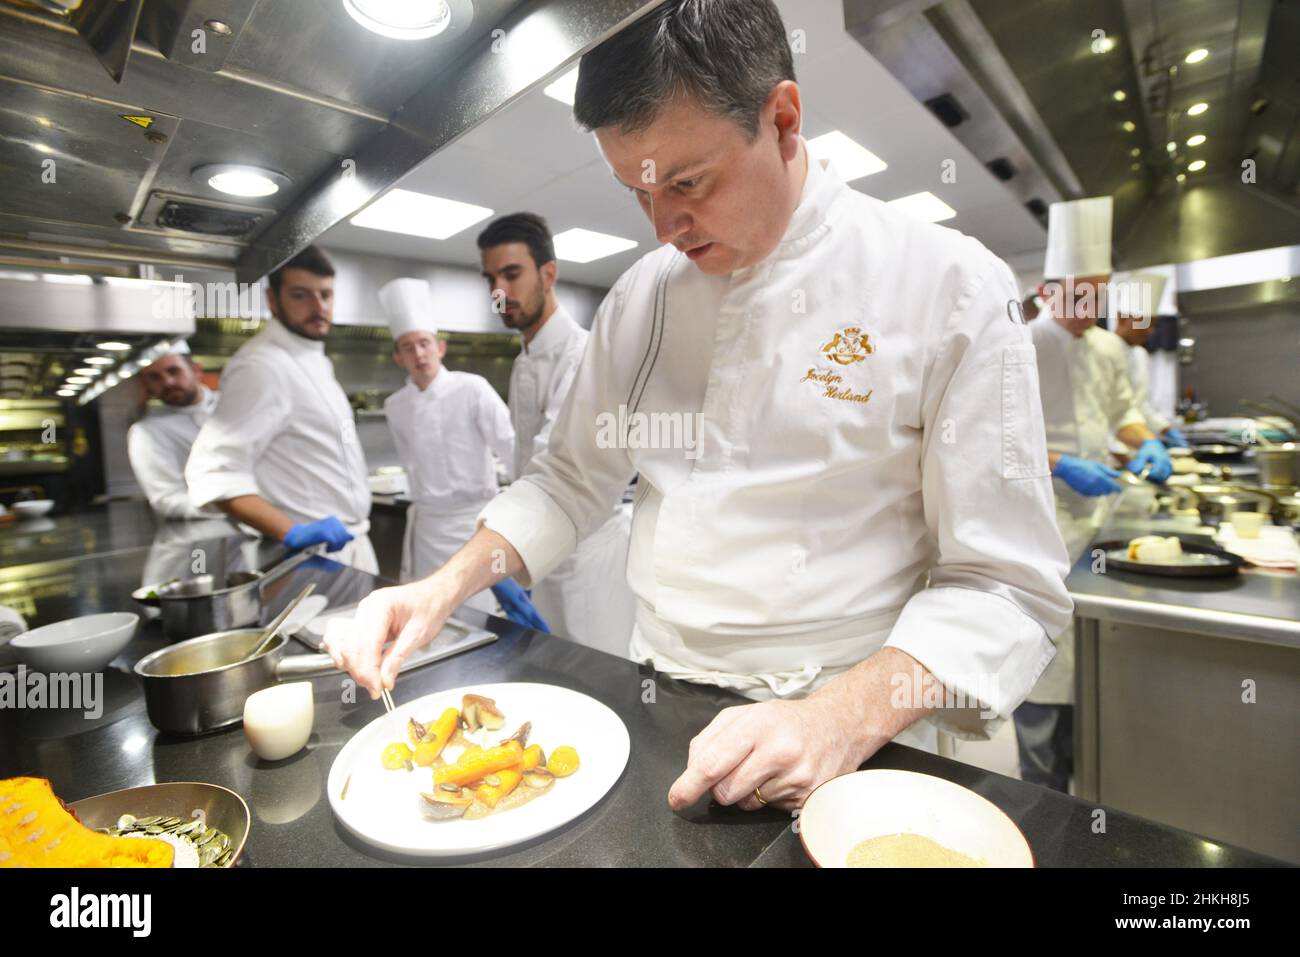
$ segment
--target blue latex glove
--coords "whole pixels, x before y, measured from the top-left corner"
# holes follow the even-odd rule
[[[491,590],[503,609],[508,619],[524,626],[549,633],[549,627],[538,613],[527,592],[510,577],[495,585],[491,586]]]
[[[1119,477],[1119,472],[1101,463],[1068,455],[1061,455],[1052,474],[1066,482],[1069,487],[1080,494],[1087,496],[1101,496],[1119,492],[1122,487],[1115,479]]]
[[[284,544],[297,551],[317,544],[326,543],[328,553],[337,551],[354,538],[337,517],[330,516],[315,522],[294,525],[284,539]]]
[[[1163,443],[1157,439],[1148,439],[1142,443],[1133,459],[1128,462],[1126,468],[1135,474],[1139,473],[1150,464],[1151,468],[1147,478],[1153,482],[1162,483],[1169,478],[1173,471],[1172,462]]]
[[[1161,439],[1165,446],[1171,448],[1189,448],[1190,446],[1186,437],[1178,428],[1170,427],[1162,434]]]

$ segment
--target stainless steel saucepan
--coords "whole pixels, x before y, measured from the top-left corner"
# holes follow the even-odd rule
[[[187,640],[152,653],[138,661],[133,671],[143,679],[147,711],[151,723],[161,731],[182,735],[198,735],[242,722],[244,705],[248,696],[280,681],[336,672],[332,659],[325,654],[285,655],[288,637],[277,635],[266,652],[245,660],[265,634],[261,628],[226,631]]]
[[[164,634],[170,640],[178,641],[222,631],[254,625],[261,621],[263,610],[262,587],[292,570],[315,554],[315,549],[293,553],[265,570],[253,572],[234,572],[220,582],[211,573],[158,585],[157,592]]]

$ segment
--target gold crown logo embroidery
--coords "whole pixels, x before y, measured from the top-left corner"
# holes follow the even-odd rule
[[[836,333],[830,341],[821,347],[821,352],[826,354],[829,359],[841,365],[849,365],[861,361],[875,352],[875,348],[869,340],[869,336],[857,327],[848,327]]]

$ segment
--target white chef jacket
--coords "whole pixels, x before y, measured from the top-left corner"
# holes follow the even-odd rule
[[[998,714],[974,730],[987,735],[1018,705],[1054,653],[1048,635],[1068,622],[1071,605],[1064,588],[1065,554],[1054,525],[1032,346],[1023,326],[1009,318],[1008,304],[1019,298],[1009,269],[972,238],[912,219],[848,187],[812,162],[799,204],[778,247],[762,262],[724,277],[706,275],[670,246],[651,252],[622,276],[601,305],[575,384],[547,446],[526,475],[486,508],[482,519],[518,549],[532,578],[543,578],[610,509],[632,468],[641,474],[628,563],[628,579],[639,600],[635,646],[661,670],[753,691],[735,679],[753,679],[779,695],[807,690],[889,644],[915,657],[949,689],[980,700]],[[700,415],[695,449],[614,443],[591,426],[599,414],[615,415],[623,412]],[[972,731],[940,711],[932,721],[955,734]]]
[[[201,427],[210,417],[218,402],[219,394],[200,385],[200,396],[196,403],[183,407],[164,405],[149,410],[144,417],[131,426],[127,435],[129,460],[134,474],[152,509],[159,518],[170,520],[220,518],[220,513],[212,509],[200,509],[191,503],[185,477],[185,467],[192,447]]]
[[[484,377],[443,368],[424,391],[410,381],[386,400],[384,410],[403,466],[407,474],[412,505],[407,514],[407,540],[404,547],[403,580],[421,579],[439,568],[474,534],[476,514],[498,491],[493,454],[511,469],[514,461],[514,433],[507,406]]]
[[[272,320],[231,358],[222,376],[221,401],[195,441],[185,472],[192,503],[198,507],[244,495],[259,494],[296,523],[310,522],[335,515],[359,541],[329,557],[367,569],[375,562],[366,537],[371,497],[366,479],[367,468],[349,401],[337,381],[322,342],[309,340],[287,330],[278,320]]]
[[[1151,399],[1150,382],[1150,372],[1151,360],[1150,353],[1142,346],[1129,346],[1126,355],[1128,372],[1133,395],[1134,403],[1142,414],[1149,428],[1155,433],[1161,433],[1171,426],[1171,421],[1156,409]]]
[[[630,527],[629,515],[615,508],[592,530],[579,541],[572,555],[557,564],[531,591],[536,609],[554,632],[611,654],[627,657],[635,616],[635,601],[628,587],[625,571]],[[521,475],[535,456],[547,447],[555,423],[573,383],[590,335],[560,305],[529,343],[523,345],[512,367],[508,401],[516,433],[515,476]],[[629,469],[624,484],[632,478]]]

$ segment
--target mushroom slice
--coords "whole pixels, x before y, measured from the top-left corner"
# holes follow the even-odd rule
[[[554,782],[555,778],[549,771],[542,767],[538,767],[523,773],[523,781],[526,786],[535,789],[544,789],[550,787]]]
[[[505,718],[504,714],[498,709],[494,700],[476,694],[468,694],[463,697],[462,710],[462,715],[466,729],[470,731],[474,731],[481,727],[493,731],[498,730],[504,726]]]
[[[462,817],[473,802],[473,792],[467,793],[455,785],[443,784],[431,792],[420,792],[422,810],[429,817],[436,820],[448,820]]]
[[[526,748],[531,728],[531,721],[526,721],[516,732],[509,737],[501,740],[498,744],[503,745],[512,740],[517,741],[522,748]]]

